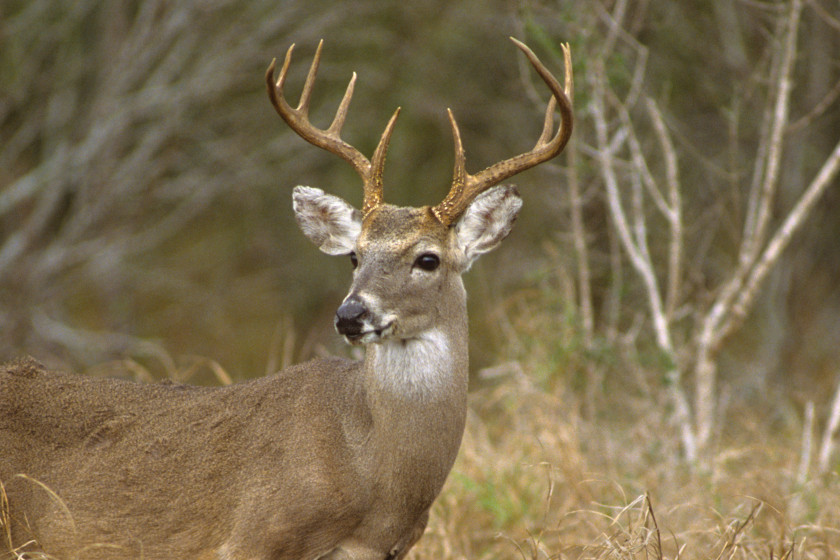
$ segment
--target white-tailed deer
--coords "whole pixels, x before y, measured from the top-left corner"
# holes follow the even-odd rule
[[[352,344],[365,344],[365,360],[319,359],[293,366],[273,376],[225,387],[207,388],[167,383],[152,385],[50,372],[28,359],[0,367],[0,479],[6,491],[0,505],[0,560],[39,550],[62,559],[205,559],[224,560],[337,559],[380,560],[402,558],[424,531],[430,507],[453,465],[464,430],[468,379],[468,343],[466,297],[461,275],[478,256],[494,248],[509,232],[522,202],[514,188],[493,186],[562,152],[572,130],[570,55],[565,48],[566,91],[525,45],[515,40],[552,92],[542,132],[533,150],[495,164],[474,175],[467,173],[459,131],[451,111],[449,115],[455,142],[455,170],[450,192],[439,205],[419,208],[398,207],[382,202],[382,170],[397,112],[389,122],[371,160],[339,138],[356,79],[354,74],[332,124],[322,131],[308,121],[308,107],[321,52],[320,44],[296,109],[287,104],[282,90],[293,52],[290,47],[276,83],[273,61],[265,77],[271,102],[284,121],[304,139],[349,161],[364,181],[364,201],[361,212],[340,199],[315,188],[297,187],[292,195],[295,214],[304,234],[328,255],[349,255],[355,267],[351,288],[336,313],[335,328]],[[554,133],[553,112],[560,112],[562,122]]]

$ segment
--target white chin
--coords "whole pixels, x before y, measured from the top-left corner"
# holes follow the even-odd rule
[[[393,323],[391,323],[383,329],[379,329],[368,331],[359,335],[350,337],[345,335],[344,337],[347,342],[352,345],[364,345],[382,342],[390,338],[393,333]]]

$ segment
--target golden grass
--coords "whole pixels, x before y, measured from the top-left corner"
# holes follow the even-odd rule
[[[461,453],[443,493],[433,509],[429,531],[410,556],[414,560],[437,558],[612,559],[696,559],[701,560],[840,559],[840,467],[823,477],[801,477],[803,419],[789,412],[792,408],[784,389],[771,396],[766,391],[727,389],[736,394],[719,420],[720,428],[699,464],[688,464],[681,456],[679,430],[672,422],[662,364],[654,352],[645,355],[643,337],[634,338],[632,344],[592,344],[585,349],[575,325],[574,313],[557,300],[558,289],[536,289],[508,299],[496,310],[491,323],[502,326],[497,361],[510,360],[504,369],[508,374],[481,380],[470,396],[470,413]]]
[[[10,509],[8,499],[4,484],[0,480],[0,560],[56,560],[55,558],[37,550],[37,543],[31,540],[24,542],[13,542],[11,531]],[[65,514],[69,515],[65,505],[56,494],[42,483],[24,475],[18,475],[22,478],[42,488]]]
[[[594,421],[583,418],[575,392],[542,390],[523,372],[471,394],[471,409],[461,453],[446,488],[433,509],[429,530],[409,557],[414,560],[438,558],[469,559],[521,558],[526,559],[716,560],[840,558],[840,481],[837,476],[797,484],[798,444],[769,430],[755,432],[758,422],[744,422],[750,429],[729,429],[727,443],[709,455],[705,466],[688,465],[679,458],[676,431],[667,425],[664,411],[626,399],[625,409],[619,409],[622,399],[602,397],[602,408]]]

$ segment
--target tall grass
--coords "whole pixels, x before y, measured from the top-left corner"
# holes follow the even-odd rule
[[[510,376],[495,387],[482,388],[471,393],[471,409],[461,453],[443,493],[433,509],[430,528],[410,558],[504,558],[633,559],[840,558],[840,480],[836,474],[798,484],[796,477],[800,443],[764,421],[764,411],[741,410],[741,421],[728,423],[724,437],[710,454],[706,468],[687,464],[678,456],[678,438],[674,427],[663,424],[666,415],[656,407],[623,395],[602,395],[597,401],[597,418],[584,418],[581,394],[538,388],[528,375],[529,366],[523,363],[522,374]]]

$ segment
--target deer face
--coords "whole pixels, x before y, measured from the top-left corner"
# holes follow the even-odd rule
[[[327,254],[349,255],[354,266],[354,278],[348,294],[336,312],[336,330],[352,344],[367,344],[394,338],[406,340],[420,337],[462,309],[450,309],[454,305],[465,307],[465,294],[461,276],[478,256],[495,248],[509,233],[521,205],[521,200],[513,187],[495,187],[478,196],[453,226],[442,224],[429,207],[412,208],[381,204],[372,209],[363,220],[360,212],[341,199],[317,189],[296,187],[293,198],[295,213],[303,233]]]

